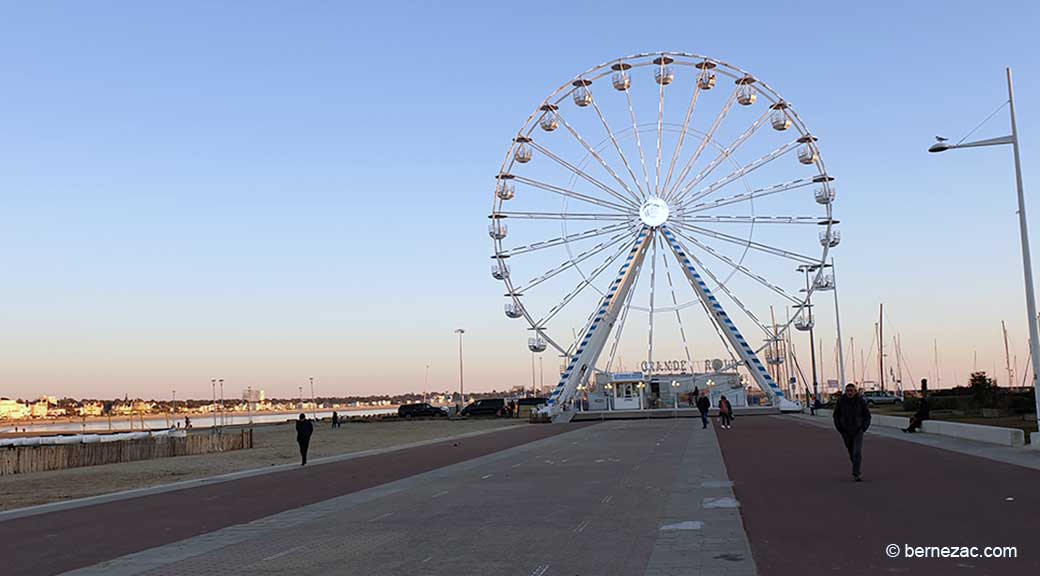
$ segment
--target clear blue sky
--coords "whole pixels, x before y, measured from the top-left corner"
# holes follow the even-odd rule
[[[1010,149],[996,148],[929,156],[925,151],[936,133],[959,139],[1005,99],[1004,66],[1014,67],[1027,195],[1034,222],[1040,213],[1040,64],[1036,60],[1038,9],[1032,2],[860,2],[622,3],[618,2],[390,3],[266,3],[2,2],[0,12],[0,395],[147,396],[208,396],[210,377],[224,377],[234,391],[250,385],[289,397],[309,375],[318,378],[320,394],[396,392],[421,388],[425,363],[431,363],[431,389],[456,387],[454,327],[467,328],[467,383],[474,389],[500,388],[530,379],[525,330],[502,317],[500,288],[489,279],[486,225],[493,177],[514,131],[550,90],[594,64],[635,52],[670,50],[703,53],[753,70],[782,92],[821,137],[829,170],[840,179],[837,213],[846,237],[837,252],[846,334],[868,342],[882,300],[917,378],[932,370],[933,339],[938,339],[945,383],[965,376],[978,349],[980,369],[1004,364],[999,320],[1006,319],[1020,366],[1027,352]],[[976,135],[986,138],[1007,132],[1006,114],[998,115]]]

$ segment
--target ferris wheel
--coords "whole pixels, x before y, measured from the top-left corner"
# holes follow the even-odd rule
[[[728,369],[741,369],[776,404],[789,403],[769,365],[777,362],[775,343],[792,327],[807,330],[811,327],[809,304],[812,291],[833,286],[825,267],[829,251],[841,241],[832,210],[836,190],[821,156],[818,141],[787,101],[755,75],[719,60],[689,53],[657,52],[622,57],[594,67],[568,80],[544,99],[517,132],[498,172],[488,230],[493,243],[492,276],[504,286],[505,316],[527,323],[530,351],[556,350],[564,359],[560,381],[550,397],[549,411],[554,412],[596,373],[621,369],[624,354],[650,372],[665,358],[694,365],[694,358],[726,357]]]

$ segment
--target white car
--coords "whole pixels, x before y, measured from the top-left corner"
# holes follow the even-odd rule
[[[892,392],[872,390],[863,392],[862,394],[868,405],[883,404],[894,404],[903,402],[903,397]]]

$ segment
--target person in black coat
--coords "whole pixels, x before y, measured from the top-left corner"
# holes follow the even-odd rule
[[[856,482],[862,481],[861,472],[863,433],[870,427],[871,415],[866,401],[858,392],[854,384],[848,383],[845,389],[845,393],[837,400],[833,415],[834,424],[842,437],[852,465],[852,473]]]
[[[299,447],[302,460],[301,465],[306,464],[310,438],[313,432],[313,425],[311,421],[307,420],[305,414],[300,414],[298,421],[296,423],[297,440]]]
[[[702,420],[702,429],[706,429],[708,422],[708,414],[710,407],[710,401],[705,393],[703,394],[697,399],[696,404]]]

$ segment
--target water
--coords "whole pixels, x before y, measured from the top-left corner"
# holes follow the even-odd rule
[[[49,422],[17,424],[18,432],[24,427],[27,432],[89,432],[126,431],[130,428],[127,417],[112,418],[110,429],[108,420],[89,420],[85,422]],[[227,426],[254,423],[281,422],[298,419],[298,413],[280,414],[255,413],[251,416],[247,414],[237,413],[226,413],[223,418],[223,425]],[[396,407],[344,411],[337,411],[342,417],[393,414],[397,412]],[[209,414],[188,414],[193,429],[214,427],[214,416]],[[153,416],[144,417],[145,429],[163,429],[173,424],[167,416]],[[0,429],[0,433],[15,432],[15,426],[4,424]],[[332,411],[317,411],[317,418],[331,418]],[[141,430],[141,420],[136,416],[133,420],[133,430]],[[185,414],[177,414],[176,423],[183,428]],[[217,426],[221,425],[221,417],[218,413],[216,420]],[[308,418],[312,418],[312,411],[306,411]]]

